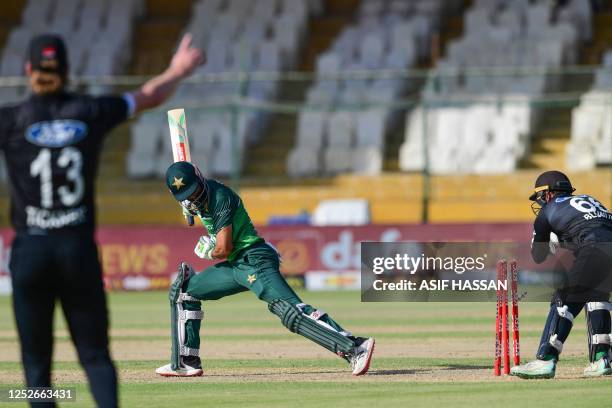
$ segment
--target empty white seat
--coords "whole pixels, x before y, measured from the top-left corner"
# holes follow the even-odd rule
[[[231,130],[226,125],[221,125],[216,127],[215,128],[215,153],[212,157],[211,166],[211,173],[217,176],[227,176],[231,175],[233,171],[241,171],[242,167],[242,162],[240,156],[235,155],[232,148],[232,137]],[[239,145],[238,154],[241,150]]]
[[[259,0],[256,4],[252,11],[254,19],[248,21],[253,21],[266,22],[272,20],[277,12],[278,4],[277,0]]]
[[[320,55],[317,59],[316,64],[316,68],[317,74],[323,74],[336,73],[340,70],[341,66],[341,59],[337,54],[333,53],[327,53]]]
[[[17,53],[15,53],[10,50],[5,50],[2,56],[2,59],[0,63],[0,74],[4,76],[19,76],[23,75],[24,71],[24,56]]]
[[[302,0],[282,0],[283,2],[282,11],[283,9],[283,15],[291,15],[295,17],[298,24],[301,28],[304,25],[308,17],[308,3]]]
[[[541,3],[532,6],[527,9],[527,28],[529,32],[536,33],[548,27],[550,23],[552,12],[550,5],[545,3]]]
[[[320,157],[320,152],[318,148],[306,147],[302,147],[298,146],[291,150],[287,159],[287,172],[290,177],[298,177],[315,176],[319,174],[321,166]]]
[[[376,16],[381,15],[385,7],[385,0],[367,0],[361,2],[359,9],[359,15],[362,17]]]
[[[254,69],[256,65],[256,50],[253,44],[247,41],[241,41],[234,44],[232,51],[232,61],[231,70],[240,71],[250,71]]]
[[[323,146],[324,129],[326,128],[327,114],[323,112],[311,111],[303,111],[299,113],[298,119],[297,140],[296,146],[303,147],[319,148]]]
[[[385,126],[385,120],[386,114],[384,110],[372,109],[364,112],[360,112],[357,118],[357,146],[362,147],[375,147],[381,150],[384,146]]]
[[[241,20],[245,18],[251,11],[253,6],[252,2],[241,0],[227,0],[226,13],[236,17]]]
[[[279,46],[275,42],[269,41],[260,43],[259,47],[258,64],[257,66],[259,70],[264,71],[279,71],[282,66],[281,55],[281,51]]]
[[[567,167],[573,171],[584,171],[593,169],[596,165],[595,153],[591,145],[582,144],[571,140],[566,147],[566,156],[565,160]]]
[[[410,2],[409,2],[402,0],[393,0],[390,5],[389,7],[389,11],[393,14],[402,16],[407,14],[411,12],[414,5]]]
[[[330,105],[334,103],[336,99],[336,94],[334,90],[330,90],[322,86],[314,86],[307,91],[306,101],[310,104],[315,105]]]
[[[353,151],[351,169],[355,174],[376,175],[382,171],[383,161],[383,153],[381,149],[377,147],[359,147]]]
[[[156,176],[158,174],[158,170],[157,156],[132,150],[130,150],[126,156],[125,163],[127,176],[131,178],[144,178]]]
[[[297,28],[297,22],[294,16],[290,15],[284,15],[275,20],[273,25],[274,39],[276,43],[280,46],[284,55],[283,60],[286,64],[285,68],[290,68],[295,65],[300,41],[300,33]]]
[[[382,36],[372,33],[365,36],[360,49],[360,62],[363,67],[369,69],[376,69],[381,67],[384,61],[383,56],[385,52],[385,47]]]
[[[426,17],[422,15],[415,15],[410,21],[414,28],[415,38],[417,46],[417,53],[418,57],[422,59],[428,57],[430,53],[431,39],[431,31],[432,29],[430,20]]]
[[[352,106],[359,105],[367,101],[366,100],[367,88],[349,87],[345,87],[341,92],[338,98],[340,103],[345,105]],[[327,95],[316,93],[311,93],[314,91],[320,91],[316,88],[313,88],[308,91],[307,100],[311,103],[322,103],[329,104],[334,101],[333,94],[331,99],[323,99]]]
[[[323,156],[324,168],[325,174],[330,175],[334,175],[347,172],[351,170],[352,162],[352,153],[351,149],[341,148],[328,148],[323,151]]]
[[[343,111],[330,113],[327,125],[327,146],[337,148],[349,148],[354,145],[355,137],[355,117],[351,112]]]

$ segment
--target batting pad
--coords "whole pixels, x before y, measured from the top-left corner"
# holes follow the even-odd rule
[[[282,299],[276,299],[268,305],[270,312],[278,316],[284,326],[288,328],[291,332],[299,334],[334,353],[344,357],[351,354],[355,346],[353,340],[331,329],[327,328],[305,315],[295,306]]]
[[[171,312],[171,332],[172,348],[171,363],[173,371],[179,369],[181,356],[199,356],[199,336],[200,322],[203,318],[203,311],[201,311],[201,303],[198,299],[194,298],[183,292],[183,288],[189,279],[195,274],[189,265],[182,263],[179,269],[177,277],[170,289],[169,296]],[[197,343],[193,340],[190,348],[187,343],[189,339],[198,339]]]

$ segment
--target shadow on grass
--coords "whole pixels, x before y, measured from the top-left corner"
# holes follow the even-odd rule
[[[475,365],[455,364],[451,364],[449,365],[445,365],[443,369],[450,370],[476,370],[491,369],[493,368],[489,365]]]
[[[388,370],[379,370],[369,371],[367,375],[371,376],[380,375],[386,375],[384,376],[393,375],[411,375],[429,373],[433,370],[429,369],[390,369]]]

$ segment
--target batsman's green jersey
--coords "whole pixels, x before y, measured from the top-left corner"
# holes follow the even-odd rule
[[[241,198],[233,190],[221,183],[214,180],[208,179],[206,182],[206,193],[208,197],[206,201],[206,206],[198,214],[209,235],[213,237],[222,229],[230,225],[232,226],[232,236],[233,250],[227,258],[228,261],[233,261],[239,252],[257,243],[265,241],[258,234],[244,207]]]

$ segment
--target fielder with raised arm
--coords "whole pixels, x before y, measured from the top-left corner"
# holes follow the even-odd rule
[[[355,337],[345,330],[326,313],[303,302],[289,286],[279,271],[279,256],[276,250],[258,235],[244,207],[241,199],[233,190],[214,180],[204,178],[196,167],[188,162],[180,161],[171,165],[166,172],[166,184],[176,200],[180,202],[185,215],[199,217],[209,234],[201,237],[194,251],[200,258],[224,260],[197,274],[186,262],[180,265],[177,277],[170,290],[172,352],[171,363],[157,369],[156,373],[163,376],[199,376],[203,373],[200,357],[200,343],[199,330],[203,314],[201,300],[214,300],[249,290],[268,304],[269,309],[290,331],[301,335],[345,359],[351,365],[353,375],[363,375],[368,371],[375,344],[374,338]]]
[[[596,199],[588,195],[572,195],[575,190],[567,176],[559,171],[546,171],[537,178],[534,193],[530,196],[536,216],[533,235],[532,256],[536,263],[542,263],[559,246],[574,252],[575,260],[564,281],[553,296],[547,320],[542,335],[536,360],[523,365],[512,367],[511,374],[523,378],[554,378],[559,357],[573,324],[574,319],[582,309],[586,308],[590,364],[584,371],[585,376],[594,377],[612,374],[610,365],[611,353],[611,321],[610,312],[612,305],[609,301],[612,270],[612,214]]]

